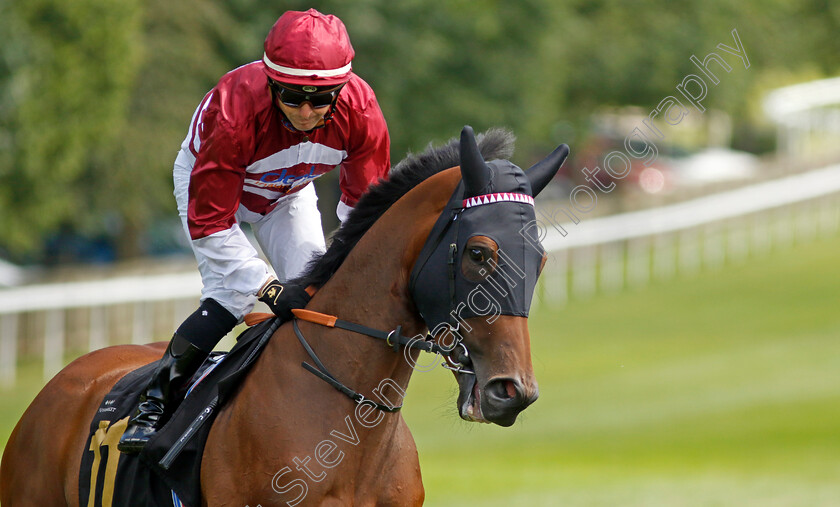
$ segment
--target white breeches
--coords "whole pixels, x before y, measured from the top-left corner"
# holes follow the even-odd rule
[[[256,293],[271,275],[268,267],[240,228],[239,223],[249,223],[258,243],[280,281],[287,281],[300,275],[313,255],[323,253],[326,247],[314,187],[311,183],[297,193],[281,198],[280,203],[269,213],[264,216],[251,212],[240,205],[236,215],[237,223],[229,229],[190,242],[197,261],[203,284],[201,300],[212,298],[240,319],[251,311],[256,302]],[[189,178],[191,170],[191,157],[180,151],[174,169],[175,195],[184,231],[190,240],[187,220]]]

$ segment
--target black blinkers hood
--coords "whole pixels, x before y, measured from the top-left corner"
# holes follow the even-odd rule
[[[456,329],[469,317],[485,317],[490,324],[500,315],[528,316],[531,303],[544,252],[542,246],[531,237],[525,239],[526,230],[535,224],[534,198],[553,178],[569,153],[568,145],[562,144],[544,159],[525,171],[507,160],[484,161],[478,148],[472,128],[466,125],[461,133],[459,149],[462,179],[432,229],[411,272],[409,289],[418,310],[432,334],[436,335],[444,324]],[[476,265],[471,258],[471,280],[462,271],[467,242],[474,236],[486,236],[498,245],[497,255]]]
[[[412,270],[409,287],[416,305],[428,328],[435,334],[443,323],[457,329],[464,319],[482,316],[492,323],[499,315],[528,316],[534,290],[544,250],[525,239],[522,233],[536,220],[530,182],[522,169],[506,160],[495,160],[485,164],[490,170],[489,182],[477,192],[467,192],[464,180],[458,186],[434,226]],[[478,282],[467,279],[461,271],[467,242],[472,236],[486,236],[498,244],[498,258],[487,260],[480,272],[481,278]]]

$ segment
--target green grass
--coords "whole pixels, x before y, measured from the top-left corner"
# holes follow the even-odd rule
[[[450,374],[440,368],[414,375],[404,411],[419,448],[428,505],[558,506],[840,506],[840,262],[840,239],[832,239],[753,259],[744,264],[619,294],[572,303],[561,309],[535,308],[531,320],[533,358],[542,395],[513,428],[469,424],[458,419],[455,406],[456,386]],[[25,365],[15,391],[0,391],[0,438],[4,443],[15,422],[40,386],[40,365]]]
[[[16,385],[12,388],[0,388],[0,441],[4,447],[17,422],[32,400],[46,383],[43,379],[43,370],[41,362],[28,361],[18,364]]]

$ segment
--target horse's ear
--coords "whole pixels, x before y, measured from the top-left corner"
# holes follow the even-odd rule
[[[466,125],[462,130],[460,137],[460,157],[462,178],[465,185],[465,197],[480,195],[490,181],[491,177],[491,173],[490,169],[486,164],[481,154],[477,145],[472,127]]]
[[[535,164],[525,172],[530,182],[532,188],[533,196],[536,197],[553,178],[569,154],[569,148],[567,144],[562,144],[557,148],[543,160]]]

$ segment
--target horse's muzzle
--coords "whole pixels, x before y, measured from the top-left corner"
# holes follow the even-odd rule
[[[518,414],[538,399],[539,393],[536,384],[528,390],[518,379],[508,378],[495,378],[487,382],[483,390],[484,394],[481,404],[482,414],[486,420],[505,427],[510,426],[514,423]]]
[[[515,421],[519,413],[539,398],[538,388],[536,384],[527,388],[517,379],[506,377],[499,377],[489,380],[482,389],[477,382],[475,375],[459,375],[460,392],[458,403],[460,415],[465,420],[477,422],[493,423],[506,427],[511,426]]]

